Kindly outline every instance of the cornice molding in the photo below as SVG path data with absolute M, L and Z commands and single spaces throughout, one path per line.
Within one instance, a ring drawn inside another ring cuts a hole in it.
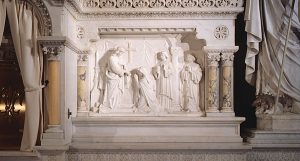
M 238 51 L 239 47 L 237 46 L 204 46 L 203 49 L 206 53 L 224 53 L 222 54 L 227 53 L 233 53 L 233 54 Z
M 66 0 L 65 3 L 66 8 L 70 10 L 74 16 L 78 19 L 86 19 L 109 18 L 128 18 L 132 19 L 147 18 L 162 19 L 166 18 L 171 19 L 196 19 L 215 18 L 219 17 L 231 19 L 235 19 L 236 15 L 244 10 L 243 6 L 243 0 L 209 0 L 206 2 L 211 4 L 209 5 L 199 5 L 199 1 L 200 2 L 204 3 L 204 0 L 191 0 L 196 2 L 191 6 L 183 7 L 182 3 L 186 0 L 173 0 L 177 1 L 179 6 L 167 7 L 166 2 L 171 0 L 137 0 L 145 3 L 145 1 L 147 5 L 142 5 L 139 7 L 134 6 L 131 2 L 136 0 Z M 128 3 L 127 7 L 119 7 L 116 5 L 110 6 L 106 5 L 101 7 L 98 3 L 113 3 L 111 2 L 121 3 L 121 1 Z M 153 7 L 149 6 L 151 1 L 160 1 L 162 2 L 160 6 Z M 90 3 L 89 5 L 85 5 L 84 3 Z M 92 5 L 91 3 L 95 3 L 98 5 Z
M 45 46 L 63 46 L 67 47 L 73 51 L 77 54 L 87 54 L 90 52 L 88 51 L 84 51 L 79 49 L 72 41 L 67 38 L 63 36 L 42 36 L 44 37 L 39 37 L 37 40 L 40 45 Z
M 98 31 L 99 35 L 117 35 L 128 34 L 132 35 L 145 34 L 165 34 L 183 33 L 192 32 L 196 32 L 196 28 L 99 28 Z

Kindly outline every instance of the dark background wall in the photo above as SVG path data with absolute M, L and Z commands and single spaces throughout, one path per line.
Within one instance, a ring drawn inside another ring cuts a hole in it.
M 244 13 L 237 15 L 237 19 L 235 24 L 236 26 L 236 33 L 235 37 L 236 41 L 236 46 L 239 46 L 239 51 L 235 54 L 234 67 L 234 107 L 236 115 L 246 117 L 246 121 L 242 123 L 241 128 L 242 131 L 246 129 L 247 128 L 255 128 L 256 126 L 255 108 L 251 106 L 251 105 L 255 98 L 255 87 L 249 85 L 245 80 L 245 59 L 247 48 L 246 44 L 247 36 L 245 30 Z

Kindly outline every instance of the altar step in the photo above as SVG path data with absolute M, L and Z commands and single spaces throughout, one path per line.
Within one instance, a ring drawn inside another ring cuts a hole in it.
M 240 123 L 244 121 L 244 118 L 240 117 L 78 117 L 72 119 L 73 125 L 73 139 L 70 148 L 79 149 L 245 149 L 249 148 L 246 144 L 245 146 L 242 139 L 240 136 Z

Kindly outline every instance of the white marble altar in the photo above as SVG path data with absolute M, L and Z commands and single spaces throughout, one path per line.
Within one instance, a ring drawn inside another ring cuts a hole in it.
M 43 133 L 42 146 L 37 148 L 41 155 L 49 160 L 57 154 L 57 159 L 63 160 L 67 151 L 78 150 L 114 150 L 118 149 L 133 150 L 155 150 L 228 149 L 250 149 L 243 142 L 240 136 L 240 125 L 244 118 L 235 116 L 233 104 L 233 55 L 239 49 L 235 44 L 235 26 L 234 22 L 237 14 L 243 11 L 243 1 L 239 0 L 235 1 L 228 0 L 222 1 L 211 0 L 207 1 L 197 0 L 190 1 L 148 0 L 131 0 L 127 1 L 111 0 L 67 0 L 61 3 L 45 3 L 49 9 L 49 13 L 53 18 L 52 36 L 43 39 L 52 39 L 57 36 L 64 36 L 61 41 L 62 50 L 60 82 L 60 110 L 56 117 L 60 118 L 61 122 L 58 126 L 63 132 L 54 134 L 47 132 Z M 53 152 L 57 144 L 59 154 Z

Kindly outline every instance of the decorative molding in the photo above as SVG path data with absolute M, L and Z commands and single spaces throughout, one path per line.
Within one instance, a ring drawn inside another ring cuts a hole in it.
M 203 49 L 206 53 L 223 53 L 221 54 L 228 53 L 234 53 L 238 51 L 239 47 L 237 46 L 204 46 Z
M 90 53 L 87 51 L 83 51 L 78 48 L 72 41 L 67 38 L 63 36 L 43 36 L 38 38 L 38 43 L 43 47 L 41 48 L 48 47 L 52 47 L 63 46 L 67 47 L 73 51 L 78 54 L 86 54 Z
M 66 8 L 70 10 L 73 15 L 78 19 L 117 18 L 155 18 L 159 19 L 166 18 L 172 18 L 176 19 L 183 18 L 194 18 L 196 19 L 208 17 L 229 17 L 235 19 L 236 15 L 244 10 L 243 5 L 243 0 L 66 0 L 65 3 Z
M 99 28 L 98 31 L 99 35 L 106 35 L 123 34 L 157 34 L 178 33 L 195 32 L 196 30 L 196 28 Z
M 38 17 L 38 21 L 39 20 L 42 27 L 42 35 L 47 36 L 53 35 L 52 34 L 52 23 L 50 15 L 48 10 L 46 6 L 43 1 L 44 0 L 26 0 L 39 12 L 36 12 L 36 16 Z
M 224 8 L 226 7 L 231 8 L 238 7 L 242 7 L 244 1 L 240 0 L 76 0 L 76 1 L 82 9 L 87 8 L 91 9 L 120 8 L 127 8 L 138 9 L 143 8 L 141 9 L 150 8 Z
M 229 34 L 229 30 L 226 26 L 222 25 L 218 26 L 217 26 L 214 31 L 214 35 L 216 39 L 223 40 L 228 38 Z

